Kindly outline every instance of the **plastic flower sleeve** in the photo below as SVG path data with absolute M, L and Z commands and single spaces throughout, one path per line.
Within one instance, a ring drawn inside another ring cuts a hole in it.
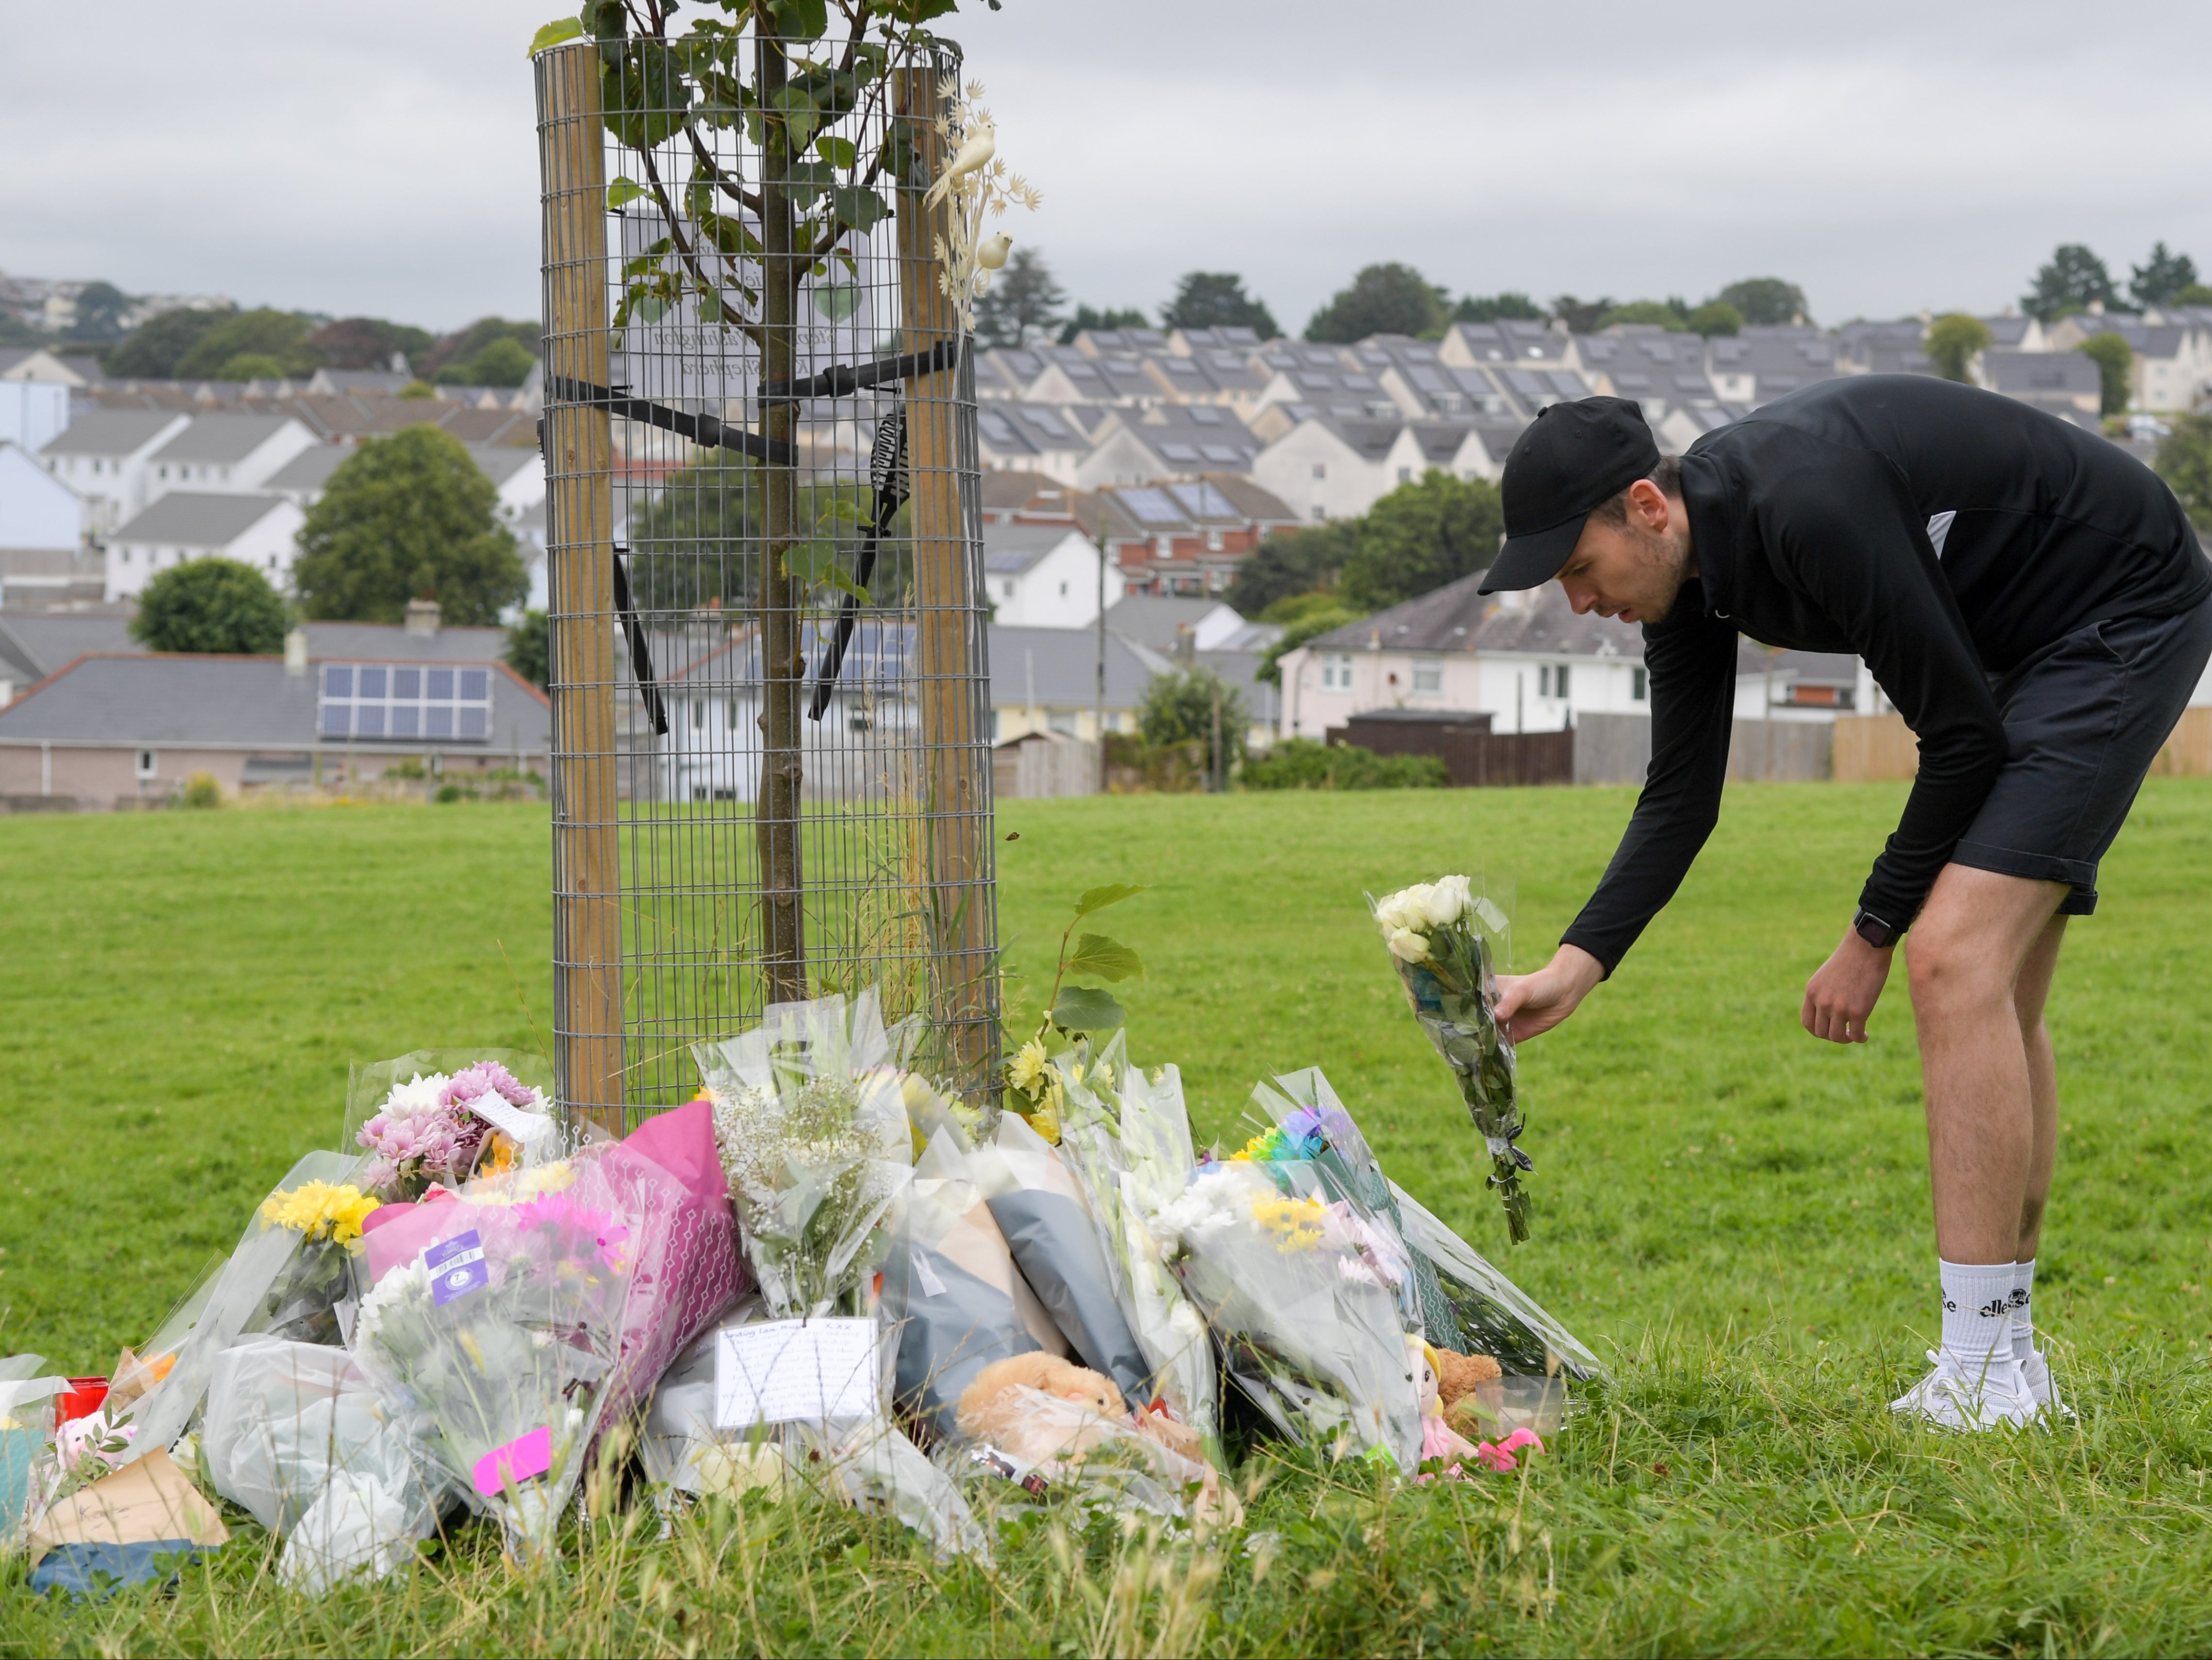
M 912 1032 L 901 1030 L 896 1048 L 882 1024 L 876 994 L 869 989 L 848 1004 L 842 996 L 769 1006 L 759 1028 L 726 1043 L 696 1046 L 693 1052 L 712 1103 L 716 1141 L 748 1256 L 771 1311 L 781 1318 L 868 1311 L 873 1272 L 890 1241 L 884 1227 L 911 1175 L 912 1139 L 897 1067 Z
M 901 1407 L 939 1435 L 951 1434 L 961 1393 L 985 1365 L 1008 1356 L 1043 1348 L 1065 1356 L 1070 1347 L 1018 1270 L 950 1131 L 940 1126 L 917 1163 L 899 1231 L 884 1266 L 883 1320 L 896 1335 L 895 1395 Z
M 1279 1191 L 1276 1179 L 1254 1163 L 1232 1160 L 1196 1171 L 1184 1192 L 1151 1217 L 1151 1226 L 1185 1289 L 1214 1331 L 1230 1374 L 1275 1427 L 1294 1441 L 1356 1454 L 1379 1453 L 1407 1474 L 1416 1468 L 1421 1438 L 1419 1408 L 1398 1303 L 1309 1170 L 1292 1164 L 1279 1174 L 1292 1191 Z
M 23 1545 L 40 1490 L 52 1469 L 55 1396 L 69 1388 L 65 1377 L 37 1375 L 44 1363 L 40 1356 L 22 1355 L 0 1361 L 0 1556 L 12 1552 Z
M 1601 1362 L 1583 1344 L 1419 1202 L 1392 1183 L 1408 1243 L 1431 1262 L 1452 1310 L 1457 1341 L 1430 1330 L 1429 1340 L 1441 1347 L 1492 1356 L 1508 1376 L 1544 1377 L 1559 1371 L 1583 1381 L 1605 1376 Z
M 258 1206 L 241 1240 L 217 1278 L 207 1302 L 165 1377 L 145 1394 L 131 1416 L 136 1432 L 125 1462 L 172 1444 L 191 1427 L 204 1398 L 216 1357 L 250 1327 L 301 1249 L 302 1235 L 264 1223 Z M 269 1196 L 272 1201 L 315 1181 L 335 1184 L 345 1183 L 361 1162 L 356 1155 L 316 1151 L 301 1158 Z
M 551 1553 L 560 1510 L 580 1475 L 601 1396 L 617 1369 L 630 1267 L 627 1226 L 615 1219 L 617 1189 L 594 1171 L 591 1150 L 578 1157 L 569 1185 L 516 1204 L 476 1203 L 465 1199 L 424 1206 L 370 1236 L 386 1254 L 413 1247 L 404 1263 L 386 1268 L 362 1299 L 356 1331 L 355 1354 L 438 1479 L 460 1493 L 471 1508 L 497 1516 L 524 1552 L 537 1558 Z
M 305 1539 L 290 1538 L 279 1572 L 289 1583 L 321 1588 L 369 1566 L 380 1576 L 412 1554 L 412 1543 L 434 1529 L 436 1498 L 422 1486 L 404 1427 L 391 1422 L 368 1377 L 345 1351 L 259 1335 L 218 1356 L 200 1448 L 200 1467 L 218 1493 L 246 1509 L 271 1533 L 292 1536 L 311 1515 L 316 1523 Z
M 1115 1294 L 1114 1278 L 1084 1193 L 1056 1152 L 1018 1114 L 1001 1116 L 994 1140 L 969 1155 L 969 1164 L 1018 1267 L 1085 1365 L 1111 1378 L 1127 1398 L 1142 1402 L 1153 1397 L 1150 1367 Z
M 1484 1137 L 1493 1165 L 1487 1184 L 1499 1191 L 1512 1241 L 1522 1243 L 1529 1237 L 1528 1202 L 1519 1179 L 1534 1163 L 1516 1143 L 1525 1125 L 1519 1111 L 1515 1047 L 1495 1018 L 1497 952 L 1510 925 L 1502 909 L 1487 897 L 1475 895 L 1465 876 L 1449 876 L 1374 900 L 1375 915 L 1415 1018 L 1438 1053 L 1450 1065 L 1474 1126 Z
M 1195 1427 L 1217 1456 L 1220 1451 L 1217 1369 L 1206 1324 L 1166 1263 L 1145 1217 L 1182 1190 L 1194 1163 L 1177 1069 L 1163 1067 L 1157 1085 L 1127 1061 L 1125 1036 L 1117 1030 L 1082 1078 L 1069 1077 L 1064 1092 L 1068 1111 L 1062 1128 L 1061 1157 L 1084 1187 L 1122 1310 L 1153 1377 L 1153 1389 L 1176 1421 Z

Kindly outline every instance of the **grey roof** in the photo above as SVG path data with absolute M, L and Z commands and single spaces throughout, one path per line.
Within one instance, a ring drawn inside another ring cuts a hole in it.
M 2025 338 L 2033 319 L 2024 315 L 2014 313 L 1983 316 L 1979 319 L 1990 331 L 1993 345 L 2002 347 L 2017 347 L 2021 340 Z
M 325 486 L 331 474 L 346 460 L 359 452 L 354 445 L 336 443 L 318 443 L 302 450 L 267 480 L 264 488 L 272 491 L 319 490 Z
M 113 532 L 111 540 L 118 543 L 163 543 L 197 547 L 225 547 L 275 509 L 289 504 L 283 497 L 268 494 L 173 491 L 161 496 Z
M 1524 602 L 1510 605 L 1505 597 L 1479 595 L 1479 572 L 1362 620 L 1315 637 L 1307 643 L 1315 649 L 1339 651 L 1370 649 L 1446 653 L 1476 652 L 1609 657 L 1641 662 L 1644 640 L 1640 629 L 1591 613 L 1577 616 L 1563 591 L 1551 583 L 1529 592 Z
M 1210 597 L 1133 594 L 1115 601 L 1108 610 L 1106 620 L 1109 633 L 1156 652 L 1170 653 L 1176 647 L 1181 626 L 1196 624 L 1200 619 L 1223 607 L 1224 602 Z
M 43 447 L 41 453 L 51 455 L 125 456 L 136 452 L 155 441 L 179 419 L 177 412 L 163 410 L 125 409 L 94 409 L 74 419 L 69 427 Z
M 1024 707 L 1033 700 L 1038 708 L 1088 708 L 1097 696 L 1098 637 L 1095 629 L 1017 628 L 994 624 L 988 629 L 988 660 L 991 670 L 991 702 L 997 707 Z M 1109 709 L 1133 709 L 1141 702 L 1144 688 L 1155 669 L 1145 652 L 1110 630 L 1116 605 L 1109 614 L 1109 629 L 1106 640 L 1106 686 L 1103 703 Z
M 280 656 L 143 655 L 89 657 L 0 711 L 0 745 L 48 742 L 134 747 L 167 745 L 301 751 L 316 747 L 317 675 L 289 676 Z M 531 752 L 545 750 L 550 729 L 549 706 L 535 690 L 503 669 L 493 672 L 491 735 L 482 746 L 494 752 L 514 745 Z M 423 739 L 351 740 L 356 746 L 420 750 Z
M 473 444 L 464 446 L 481 471 L 496 485 L 502 484 L 537 458 L 538 452 L 533 447 Z
M 119 605 L 81 612 L 0 608 L 0 657 L 34 681 L 52 674 L 79 656 L 89 653 L 131 654 L 140 649 L 128 631 L 133 608 Z
M 212 413 L 195 417 L 185 429 L 154 453 L 153 459 L 165 461 L 227 463 L 243 460 L 292 421 L 288 416 Z
M 986 570 L 999 575 L 1016 574 L 1026 570 L 1072 537 L 1088 546 L 1088 540 L 1072 523 L 1037 524 L 987 523 L 983 528 L 984 561 Z
M 2098 365 L 2082 352 L 2027 352 L 1991 348 L 1983 355 L 1984 371 L 1992 389 L 2008 395 L 2037 394 L 2092 394 L 2099 392 L 2102 382 Z
M 507 646 L 506 630 L 498 628 L 445 627 L 434 635 L 409 635 L 401 625 L 344 622 L 310 622 L 304 623 L 311 660 L 490 663 L 501 660 Z

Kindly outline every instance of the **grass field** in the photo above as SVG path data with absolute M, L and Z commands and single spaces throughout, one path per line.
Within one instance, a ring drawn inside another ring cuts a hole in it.
M 1105 800 L 1006 806 L 1002 904 L 1017 978 L 1042 963 L 1073 891 L 1112 879 L 1152 885 L 1110 918 L 1152 970 L 1126 993 L 1136 1058 L 1182 1063 L 1200 1134 L 1232 1140 L 1249 1086 L 1263 1073 L 1322 1064 L 1398 1177 L 1609 1359 L 1615 1375 L 1527 1477 L 1382 1496 L 1356 1479 L 1252 1458 L 1254 1535 L 1203 1544 L 1048 1528 L 1000 1541 L 999 1572 L 936 1569 L 895 1524 L 808 1506 L 708 1510 L 665 1544 L 622 1520 L 578 1541 L 562 1576 L 510 1575 L 484 1529 L 465 1532 L 399 1586 L 299 1602 L 267 1580 L 268 1542 L 254 1528 L 170 1598 L 134 1593 L 82 1613 L 32 1604 L 0 1568 L 0 1652 L 2202 1652 L 2212 1647 L 2212 784 L 2154 780 L 2106 866 L 2101 914 L 2073 928 L 2052 1003 L 2063 1098 L 2060 1182 L 2039 1268 L 2039 1315 L 2082 1418 L 2066 1432 L 1961 1441 L 1899 1427 L 1884 1408 L 1932 1341 L 1935 1291 L 1917 1061 L 1903 984 L 1893 984 L 1864 1049 L 1818 1045 L 1795 1024 L 1803 980 L 1830 950 L 1903 796 L 1901 786 L 1753 786 L 1732 791 L 1720 830 L 1675 904 L 1574 1023 L 1523 1052 L 1537 1207 L 1534 1243 L 1510 1248 L 1447 1075 L 1407 1017 L 1360 895 L 1453 868 L 1517 879 L 1521 964 L 1540 962 L 1602 866 L 1631 805 L 1626 792 L 1557 790 Z M 541 809 L 487 806 L 0 821 L 0 1353 L 29 1348 L 88 1371 L 146 1333 L 299 1151 L 336 1137 L 347 1063 L 432 1044 L 538 1045 L 550 1025 L 548 835 Z

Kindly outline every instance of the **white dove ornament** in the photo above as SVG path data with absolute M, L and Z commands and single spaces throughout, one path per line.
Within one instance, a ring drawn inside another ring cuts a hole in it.
M 925 195 L 925 207 L 933 207 L 945 196 L 956 181 L 983 167 L 992 158 L 995 150 L 994 128 L 984 123 L 965 139 L 950 163 Z

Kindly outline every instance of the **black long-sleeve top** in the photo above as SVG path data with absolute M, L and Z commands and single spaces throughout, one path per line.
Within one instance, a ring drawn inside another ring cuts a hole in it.
M 1989 679 L 2082 626 L 2120 617 L 2176 615 L 2212 592 L 2212 572 L 2177 500 L 2157 476 L 2110 441 L 2011 398 L 1928 376 L 1878 375 L 1835 379 L 1788 396 L 1698 440 L 1681 459 L 1681 484 L 1697 572 L 1665 618 L 1644 629 L 1654 739 L 1645 788 L 1601 884 L 1564 937 L 1613 970 L 1653 916 L 1673 896 L 1717 819 L 1732 726 L 1738 633 L 1772 646 L 1859 655 L 1918 739 L 1920 768 L 1905 812 L 1863 889 L 1861 905 L 1893 926 L 1908 926 L 2005 763 L 2005 739 Z

